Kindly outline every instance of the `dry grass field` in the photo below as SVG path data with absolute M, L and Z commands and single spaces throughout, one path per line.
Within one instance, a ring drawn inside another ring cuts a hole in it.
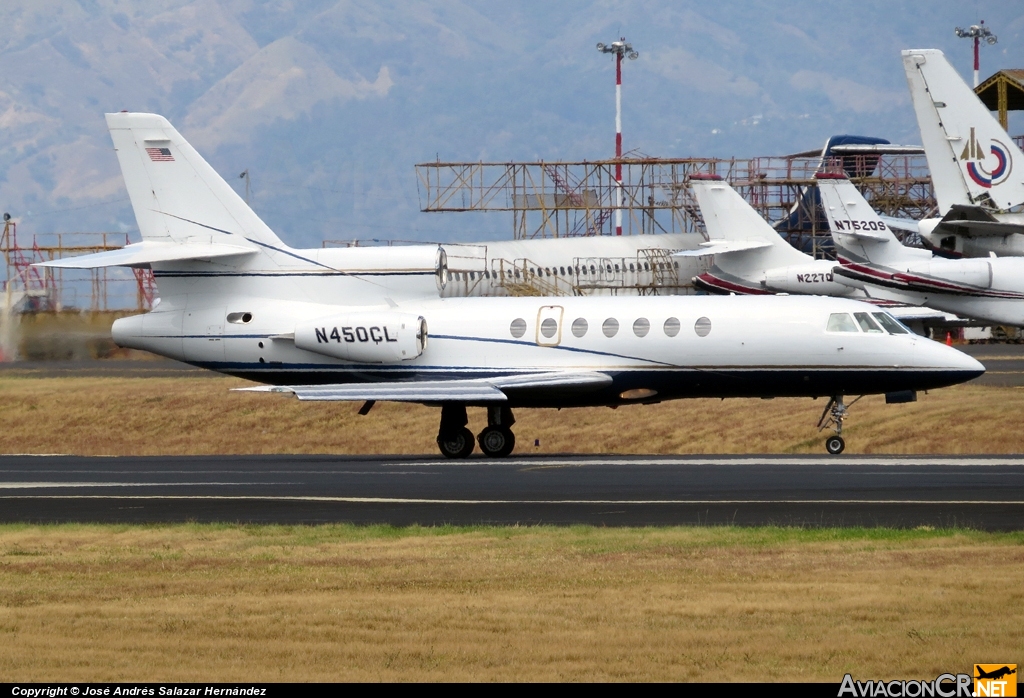
M 0 377 L 0 453 L 147 454 L 347 453 L 434 454 L 439 410 L 413 405 L 379 403 L 368 416 L 359 416 L 354 403 L 303 403 L 286 396 L 230 392 L 246 382 L 226 377 L 69 377 L 43 378 L 9 372 Z M 823 436 L 814 427 L 826 400 L 780 399 L 772 400 L 690 400 L 608 409 L 518 410 L 516 428 L 518 453 L 823 453 Z M 879 396 L 864 398 L 853 407 L 845 432 L 849 453 L 1024 453 L 1024 431 L 1020 427 L 1020 415 L 1024 413 L 1024 389 L 966 385 L 921 394 L 915 404 L 887 405 Z M 476 432 L 486 424 L 483 409 L 470 410 L 471 428 Z
M 169 526 L 7 526 L 0 526 L 0 681 L 654 680 L 839 681 L 846 671 L 858 678 L 932 678 L 944 671 L 969 671 L 974 662 L 1019 662 L 1024 633 L 1017 610 L 1023 601 L 1024 535 L 939 531 L 746 529 L 420 528 Z
M 858 678 L 929 678 L 982 661 L 1017 661 L 1024 637 L 1017 612 L 1023 600 L 1024 535 L 964 531 L 822 530 L 703 528 L 620 529 L 568 528 L 408 528 L 366 527 L 4 525 L 0 527 L 0 681 L 644 680 L 837 681 L 848 671 Z M 229 392 L 245 382 L 225 377 L 44 377 L 8 372 L 0 376 L 0 453 L 155 454 L 281 453 L 436 453 L 437 409 L 381 403 L 363 418 L 352 404 L 306 404 L 280 396 Z M 825 401 L 698 400 L 611 409 L 518 411 L 519 452 L 650 453 L 820 453 L 822 438 L 813 427 Z M 921 395 L 918 404 L 886 406 L 880 397 L 858 402 L 847 430 L 849 453 L 1022 453 L 1024 389 L 962 386 Z M 483 410 L 472 410 L 471 428 L 483 426 Z

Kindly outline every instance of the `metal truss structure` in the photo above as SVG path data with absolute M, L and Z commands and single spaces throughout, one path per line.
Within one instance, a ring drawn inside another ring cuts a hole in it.
M 703 233 L 703 221 L 687 183 L 692 174 L 718 174 L 735 187 L 744 198 L 796 246 L 818 256 L 829 256 L 831 248 L 826 222 L 815 192 L 813 174 L 820 169 L 846 171 L 872 204 L 883 215 L 920 219 L 935 214 L 936 204 L 924 155 L 895 155 L 858 155 L 829 158 L 798 156 L 739 159 L 696 158 L 670 159 L 628 157 L 621 160 L 568 162 L 472 163 L 435 162 L 416 165 L 421 210 L 425 212 L 495 211 L 512 213 L 513 236 L 517 239 L 611 234 L 609 221 L 615 209 L 616 165 L 622 166 L 622 205 L 624 234 Z
M 29 243 L 18 241 L 16 221 L 7 220 L 0 236 L 0 249 L 5 261 L 6 275 L 2 281 L 6 310 L 16 309 L 21 312 L 57 311 L 69 308 L 92 311 L 129 308 L 133 299 L 137 309 L 146 310 L 152 307 L 156 289 L 151 269 L 116 269 L 68 270 L 32 267 L 36 263 L 61 258 L 119 249 L 128 244 L 128 236 L 122 233 L 61 233 L 34 235 Z

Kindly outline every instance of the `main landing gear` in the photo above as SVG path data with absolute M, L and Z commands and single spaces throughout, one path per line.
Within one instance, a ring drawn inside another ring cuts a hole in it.
M 840 455 L 845 450 L 845 441 L 842 436 L 843 423 L 847 415 L 848 408 L 861 398 L 857 398 L 848 406 L 844 404 L 842 395 L 832 396 L 824 410 L 818 423 L 819 431 L 829 428 L 833 429 L 835 434 L 827 438 L 825 442 L 826 451 L 833 455 Z
M 474 450 L 474 441 L 472 433 L 467 427 L 468 419 L 464 405 L 447 404 L 442 407 L 441 419 L 437 442 L 441 453 L 448 458 L 467 458 Z M 481 451 L 488 457 L 502 458 L 511 454 L 515 445 L 515 437 L 511 429 L 515 421 L 510 407 L 502 406 L 488 406 L 488 426 L 480 432 L 477 438 Z

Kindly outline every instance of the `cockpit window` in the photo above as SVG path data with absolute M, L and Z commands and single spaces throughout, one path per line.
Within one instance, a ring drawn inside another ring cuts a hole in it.
M 909 329 L 887 313 L 873 313 L 875 319 L 891 334 L 897 335 L 900 334 L 908 334 L 910 333 Z
M 859 313 L 855 313 L 854 315 L 862 331 L 876 333 L 883 333 L 882 329 L 869 313 L 865 312 L 861 312 Z
M 858 326 L 854 321 L 852 316 L 847 313 L 832 313 L 829 318 L 827 327 L 827 331 L 834 332 L 858 332 Z

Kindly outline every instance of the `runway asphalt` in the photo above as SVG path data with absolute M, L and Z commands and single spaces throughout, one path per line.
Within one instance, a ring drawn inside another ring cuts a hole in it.
M 453 463 L 439 458 L 302 456 L 152 457 L 0 456 L 0 522 L 156 522 L 215 521 L 305 524 L 335 522 L 440 525 L 505 524 L 682 525 L 915 526 L 962 526 L 997 530 L 1024 529 L 1024 457 L 861 457 L 857 456 L 739 457 L 533 457 L 496 461 L 478 459 Z M 128 377 L 175 376 L 213 377 L 219 375 L 170 360 L 129 361 L 21 362 L 0 364 L 0 373 L 45 377 L 99 375 Z M 973 382 L 997 386 L 1024 386 L 1024 344 L 958 346 L 984 363 L 989 372 Z
M 955 345 L 956 348 L 972 356 L 981 362 L 986 368 L 986 373 L 972 381 L 971 384 L 1004 387 L 1019 387 L 1024 386 L 1024 344 L 978 344 L 976 345 Z
M 1024 529 L 1024 457 L 866 457 L 856 456 L 622 457 L 540 456 L 496 461 L 476 458 L 454 463 L 440 458 L 301 456 L 141 457 L 20 456 L 0 456 L 0 522 L 238 522 L 302 524 L 333 522 L 439 525 L 510 524 L 589 524 L 602 526 L 691 525 L 746 525 L 942 527 L 957 526 L 995 530 Z

